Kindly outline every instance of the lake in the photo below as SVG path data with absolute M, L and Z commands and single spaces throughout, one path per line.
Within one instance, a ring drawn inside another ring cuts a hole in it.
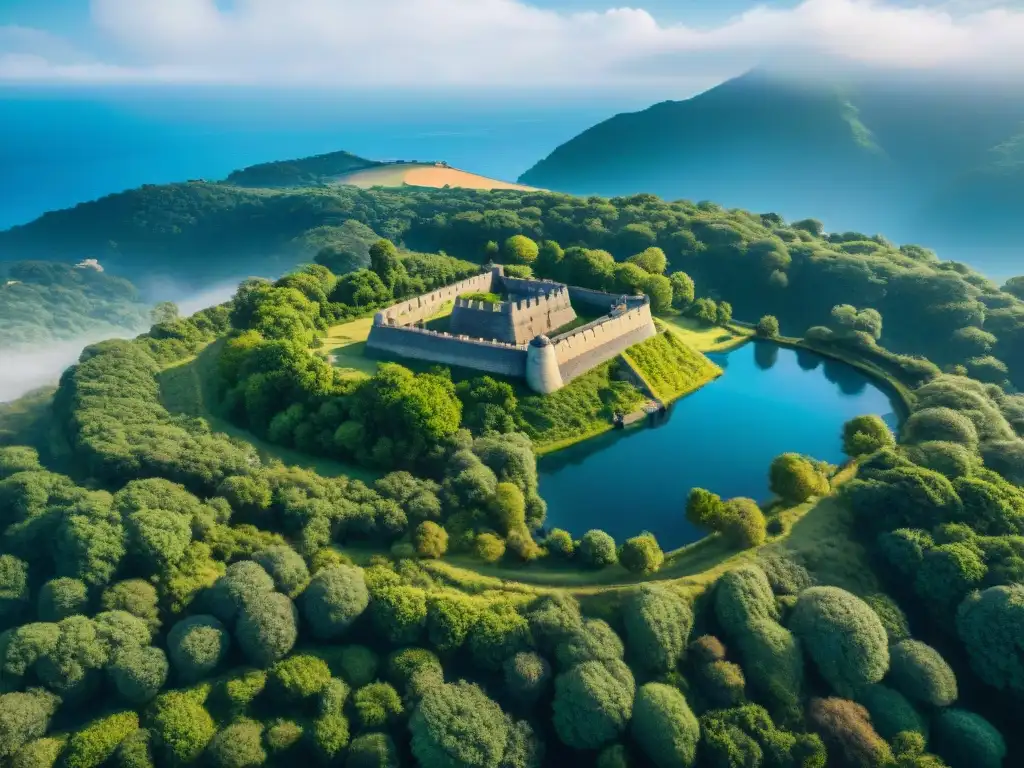
M 671 406 L 668 416 L 656 425 L 608 433 L 540 460 L 540 492 L 549 504 L 546 526 L 564 528 L 577 537 L 594 527 L 605 530 L 619 542 L 646 529 L 653 532 L 666 551 L 697 540 L 704 534 L 685 520 L 685 502 L 691 487 L 704 487 L 726 498 L 749 497 L 762 502 L 770 499 L 768 472 L 771 461 L 782 452 L 796 452 L 838 464 L 845 459 L 841 446 L 842 424 L 857 415 L 878 414 L 894 428 L 898 425 L 898 402 L 858 369 L 807 351 L 780 347 L 769 342 L 755 341 L 727 352 L 707 355 L 725 371 L 722 377 Z

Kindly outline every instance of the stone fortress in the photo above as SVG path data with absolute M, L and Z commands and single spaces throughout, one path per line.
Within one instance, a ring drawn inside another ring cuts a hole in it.
M 558 390 L 567 383 L 632 346 L 656 335 L 648 296 L 626 296 L 580 288 L 546 280 L 511 278 L 500 265 L 489 268 L 486 272 L 389 307 L 376 313 L 366 348 L 382 354 L 444 364 L 524 379 L 533 390 L 545 394 Z M 573 304 L 606 313 L 596 320 L 556 335 L 549 335 L 577 319 Z M 449 333 L 425 328 L 425 322 L 438 315 L 448 302 L 453 302 Z M 508 301 L 494 302 L 460 298 L 472 293 L 500 293 L 508 295 Z

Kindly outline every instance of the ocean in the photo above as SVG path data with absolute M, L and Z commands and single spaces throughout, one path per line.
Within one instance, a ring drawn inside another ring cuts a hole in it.
M 457 167 L 511 182 L 556 147 L 588 127 L 619 112 L 637 110 L 671 94 L 561 94 L 557 96 L 421 93 L 288 93 L 117 89 L 77 92 L 12 90 L 0 91 L 0 229 L 29 222 L 48 210 L 60 209 L 148 183 L 158 184 L 197 178 L 222 179 L 233 170 L 253 164 L 343 150 L 372 159 L 443 160 Z

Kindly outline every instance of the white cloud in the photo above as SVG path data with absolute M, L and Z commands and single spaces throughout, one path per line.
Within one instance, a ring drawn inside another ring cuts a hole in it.
M 573 14 L 541 9 L 519 0 L 237 0 L 228 8 L 212 0 L 92 0 L 92 22 L 103 43 L 102 54 L 71 56 L 67 46 L 42 32 L 0 30 L 0 81 L 197 82 L 355 86 L 540 85 L 622 85 L 659 79 L 732 74 L 762 61 L 819 66 L 824 62 L 901 68 L 1024 74 L 1024 10 L 1006 4 L 995 8 L 988 0 L 953 0 L 952 4 L 909 6 L 886 0 L 806 0 L 793 8 L 758 6 L 711 29 L 659 24 L 649 12 L 630 8 Z

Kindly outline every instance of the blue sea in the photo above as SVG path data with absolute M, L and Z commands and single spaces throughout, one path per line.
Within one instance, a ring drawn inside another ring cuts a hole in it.
M 165 183 L 196 178 L 221 179 L 233 170 L 253 164 L 343 150 L 372 159 L 444 160 L 456 167 L 511 181 L 555 148 L 588 127 L 619 112 L 640 109 L 659 99 L 690 94 L 596 93 L 547 95 L 467 93 L 330 93 L 116 89 L 78 92 L 10 90 L 0 92 L 0 230 L 30 221 L 43 213 L 149 183 Z

